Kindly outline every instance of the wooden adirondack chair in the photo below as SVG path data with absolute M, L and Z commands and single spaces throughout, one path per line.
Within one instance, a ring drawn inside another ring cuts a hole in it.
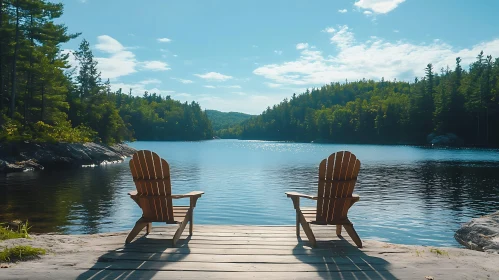
M 348 218 L 348 211 L 351 206 L 361 198 L 357 195 L 353 194 L 353 192 L 360 168 L 360 162 L 355 155 L 347 151 L 342 151 L 332 154 L 326 159 L 322 160 L 319 166 L 318 195 L 314 196 L 293 192 L 286 192 L 286 195 L 292 199 L 296 213 L 296 235 L 300 236 L 300 225 L 302 226 L 312 246 L 316 247 L 316 240 L 309 224 L 326 225 L 336 225 L 336 232 L 338 236 L 341 236 L 342 225 L 358 247 L 362 249 L 362 243 L 352 224 Z M 300 208 L 300 197 L 316 200 L 317 204 L 316 208 Z
M 194 208 L 198 199 L 205 192 L 199 191 L 195 191 L 181 195 L 176 195 L 172 194 L 171 189 L 170 173 L 169 164 L 155 153 L 147 150 L 140 150 L 134 154 L 129 163 L 130 168 L 137 191 L 128 192 L 130 196 L 141 208 L 143 212 L 142 217 L 138 220 L 126 239 L 126 243 L 130 243 L 145 226 L 148 235 L 152 228 L 152 222 L 164 222 L 167 224 L 180 224 L 173 237 L 173 245 L 175 245 L 189 221 L 189 234 L 192 235 L 193 229 L 193 214 Z M 172 199 L 190 198 L 190 206 L 173 206 Z

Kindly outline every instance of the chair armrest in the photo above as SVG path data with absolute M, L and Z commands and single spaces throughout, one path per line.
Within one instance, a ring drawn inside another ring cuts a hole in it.
M 193 191 L 186 194 L 181 194 L 179 195 L 173 194 L 170 196 L 174 199 L 177 199 L 191 197 L 200 197 L 205 193 L 202 191 Z
M 287 197 L 301 197 L 314 200 L 317 200 L 317 196 L 314 196 L 300 193 L 296 192 L 286 192 Z
M 128 192 L 128 195 L 133 196 L 137 196 L 138 194 L 139 193 L 135 190 L 133 191 Z

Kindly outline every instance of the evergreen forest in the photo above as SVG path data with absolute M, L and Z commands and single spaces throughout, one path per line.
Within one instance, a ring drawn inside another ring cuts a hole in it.
M 78 50 L 73 53 L 78 65 L 69 65 L 68 59 L 70 54 L 61 49 L 63 44 L 78 38 L 81 34 L 68 33 L 68 27 L 55 21 L 63 15 L 63 4 L 51 2 L 47 0 L 0 0 L 0 141 L 69 142 L 86 142 L 91 141 L 111 144 L 129 140 L 199 140 L 212 138 L 211 124 L 204 112 L 196 102 L 184 103 L 173 100 L 168 96 L 163 97 L 155 94 L 145 93 L 141 97 L 133 96 L 130 92 L 112 91 L 110 82 L 102 80 L 88 41 L 82 40 Z
M 454 66 L 436 70 L 431 63 L 426 66 L 424 77 L 415 78 L 413 82 L 379 80 L 365 80 L 341 83 L 337 82 L 325 85 L 320 88 L 313 88 L 299 95 L 293 94 L 291 98 L 283 100 L 280 104 L 269 107 L 260 115 L 228 129 L 220 131 L 221 137 L 246 139 L 296 141 L 313 141 L 339 143 L 415 144 L 427 144 L 432 135 L 451 135 L 460 140 L 459 145 L 499 147 L 499 59 L 480 52 L 468 69 L 462 69 L 461 58 L 457 57 Z

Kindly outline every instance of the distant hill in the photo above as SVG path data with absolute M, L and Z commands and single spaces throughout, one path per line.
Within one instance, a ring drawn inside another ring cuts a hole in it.
M 254 116 L 252 115 L 246 114 L 238 112 L 222 112 L 215 110 L 206 110 L 207 117 L 211 121 L 213 130 L 215 131 L 228 128 L 235 125 L 239 124 L 248 119 Z

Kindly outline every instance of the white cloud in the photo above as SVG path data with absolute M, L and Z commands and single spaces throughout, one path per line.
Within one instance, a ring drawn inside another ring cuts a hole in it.
M 429 44 L 417 44 L 401 41 L 390 42 L 376 36 L 364 42 L 356 42 L 353 33 L 345 26 L 341 26 L 338 32 L 332 33 L 331 43 L 338 48 L 334 55 L 326 55 L 321 51 L 306 49 L 302 50 L 300 57 L 295 60 L 277 64 L 264 65 L 255 69 L 253 73 L 268 79 L 273 83 L 288 85 L 317 86 L 336 81 L 367 79 L 379 79 L 383 77 L 387 80 L 411 80 L 424 75 L 424 69 L 428 63 L 433 63 L 436 70 L 447 66 L 454 67 L 456 57 L 461 57 L 463 68 L 468 64 L 474 61 L 478 53 L 483 50 L 486 55 L 499 56 L 499 39 L 481 43 L 467 49 L 456 49 L 442 41 L 436 40 Z
M 336 30 L 335 29 L 331 27 L 328 27 L 321 31 L 321 32 L 330 33 L 334 33 Z
M 154 80 L 145 80 L 135 83 L 131 83 L 115 82 L 111 83 L 111 87 L 114 92 L 121 88 L 123 92 L 128 94 L 132 89 L 132 95 L 137 96 L 142 96 L 146 91 L 151 94 L 154 93 L 164 96 L 172 94 L 176 92 L 172 90 L 162 90 L 155 86 L 150 85 L 156 85 L 162 83 L 158 80 L 152 79 Z
M 364 11 L 363 14 L 368 15 L 372 15 L 372 12 L 370 11 Z
M 176 78 L 173 77 L 170 79 L 178 81 L 184 84 L 189 84 L 194 83 L 194 81 L 186 79 Z
M 405 2 L 405 0 L 359 0 L 354 3 L 354 5 L 362 9 L 371 10 L 376 13 L 383 14 L 385 14 L 393 10 L 398 7 L 401 3 Z
M 101 51 L 104 52 L 112 54 L 120 52 L 125 50 L 125 47 L 115 39 L 110 36 L 106 35 L 101 35 L 103 36 L 98 36 L 98 42 L 95 46 L 96 49 Z
M 298 50 L 307 49 L 308 47 L 308 43 L 299 43 L 296 45 L 296 49 Z
M 267 83 L 265 84 L 271 88 L 277 88 L 282 87 L 282 84 L 271 83 Z
M 160 61 L 145 61 L 141 63 L 143 69 L 154 71 L 164 71 L 172 69 L 170 68 L 169 68 L 167 63 Z
M 103 79 L 111 78 L 110 79 L 128 75 L 136 72 L 137 60 L 132 52 L 127 50 L 120 42 L 110 36 L 106 35 L 102 35 L 97 38 L 98 42 L 95 46 L 96 49 L 102 52 L 106 53 L 110 55 L 109 57 L 97 57 L 95 58 L 98 63 L 98 67 L 101 72 L 101 75 Z
M 341 26 L 339 26 L 339 30 L 334 32 L 329 32 L 335 34 L 330 38 L 331 42 L 331 43 L 336 44 L 339 48 L 343 48 L 347 47 L 353 43 L 355 39 L 353 33 L 349 31 L 349 27 L 345 25 Z
M 224 75 L 220 73 L 216 72 L 207 72 L 209 73 L 201 74 L 193 74 L 196 76 L 206 80 L 217 81 L 225 81 L 229 80 L 233 78 L 232 76 Z
M 174 54 L 173 57 L 178 57 L 178 55 Z
M 337 11 L 340 13 L 347 13 L 347 9 L 341 9 Z
M 242 87 L 239 85 L 230 85 L 228 86 L 224 86 L 222 87 L 227 88 L 239 89 Z
M 68 66 L 72 67 L 70 68 L 76 67 L 78 66 L 78 62 L 77 62 L 76 58 L 73 53 L 73 50 L 69 49 L 65 49 L 61 51 L 61 55 L 68 55 Z
M 157 41 L 163 43 L 168 43 L 172 41 L 171 39 L 167 38 L 158 38 Z
M 204 87 L 206 88 L 210 88 L 213 89 L 217 87 L 210 85 L 206 85 Z
M 282 53 L 282 50 L 274 50 L 274 54 L 275 53 L 278 55 L 282 55 L 283 51 Z
M 167 63 L 159 61 L 143 61 L 145 62 L 138 61 L 135 55 L 131 50 L 132 48 L 123 46 L 119 41 L 108 35 L 102 35 L 97 37 L 97 43 L 95 46 L 96 51 L 95 59 L 98 63 L 98 69 L 101 73 L 101 77 L 104 79 L 114 79 L 132 74 L 140 70 L 146 70 L 161 71 L 170 70 Z M 75 58 L 72 50 L 63 50 L 62 54 L 70 53 L 69 60 L 70 65 L 76 67 L 78 63 Z

